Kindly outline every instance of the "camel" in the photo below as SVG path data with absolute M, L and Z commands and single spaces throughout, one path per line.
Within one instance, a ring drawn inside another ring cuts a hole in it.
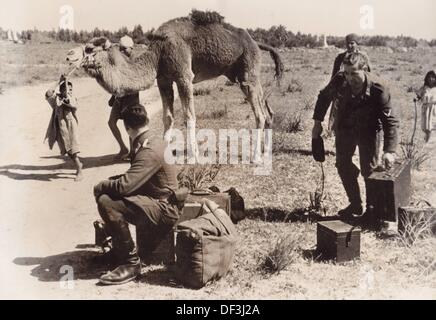
M 156 79 L 160 93 L 163 107 L 164 138 L 169 142 L 174 121 L 174 100 L 173 83 L 176 83 L 183 110 L 188 137 L 188 151 L 197 152 L 195 133 L 196 122 L 193 93 L 193 84 L 223 75 L 233 82 L 237 82 L 251 105 L 254 115 L 259 134 L 253 157 L 259 159 L 261 147 L 260 133 L 266 128 L 272 128 L 273 112 L 264 98 L 260 81 L 261 55 L 260 49 L 270 52 L 275 64 L 275 77 L 279 80 L 282 76 L 284 67 L 279 54 L 274 48 L 254 41 L 246 30 L 238 28 L 224 22 L 224 18 L 218 13 L 193 10 L 189 16 L 170 20 L 160 26 L 153 34 L 148 49 L 138 56 L 127 57 L 120 52 L 119 47 L 103 37 L 93 39 L 83 48 L 76 48 L 76 53 L 81 50 L 82 54 L 80 64 L 90 76 L 94 78 L 106 91 L 117 96 L 122 96 L 151 88 Z

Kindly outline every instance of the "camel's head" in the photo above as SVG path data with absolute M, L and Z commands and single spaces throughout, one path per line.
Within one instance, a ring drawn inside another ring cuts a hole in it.
M 87 73 L 94 77 L 99 74 L 99 69 L 104 65 L 110 64 L 109 50 L 112 46 L 111 42 L 106 38 L 102 37 L 92 39 L 84 46 L 78 47 L 73 49 L 68 52 L 66 60 L 77 67 L 83 67 Z

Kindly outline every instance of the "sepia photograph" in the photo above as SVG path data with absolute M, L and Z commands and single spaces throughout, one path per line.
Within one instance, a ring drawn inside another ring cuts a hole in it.
M 210 316 L 262 315 L 261 300 L 436 300 L 436 131 L 436 2 L 432 0 L 306 0 L 123 0 L 49 0 L 45 1 L 15 0 L 0 3 L 0 203 L 4 206 L 0 215 L 0 300 L 176 300 L 169 314 Z M 218 308 L 196 307 L 195 301 L 228 301 Z

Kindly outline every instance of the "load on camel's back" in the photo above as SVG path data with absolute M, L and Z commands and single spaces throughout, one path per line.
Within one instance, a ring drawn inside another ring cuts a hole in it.
M 193 94 L 193 84 L 223 75 L 233 82 L 237 82 L 253 108 L 257 129 L 272 128 L 273 112 L 264 98 L 260 80 L 261 58 L 261 50 L 269 51 L 275 63 L 275 75 L 278 80 L 282 77 L 284 67 L 279 54 L 273 47 L 255 42 L 246 30 L 234 27 L 224 22 L 224 18 L 216 12 L 205 12 L 193 10 L 188 17 L 177 18 L 164 23 L 153 33 L 148 50 L 139 55 L 127 57 L 120 52 L 118 45 L 114 45 L 106 38 L 94 38 L 84 47 L 76 48 L 70 52 L 72 62 L 83 67 L 88 74 L 96 79 L 99 84 L 108 92 L 117 96 L 121 96 L 150 88 L 156 79 L 160 91 L 163 107 L 164 136 L 169 142 L 174 121 L 174 101 L 173 82 L 176 83 L 184 112 L 188 136 L 188 158 L 197 155 L 197 146 L 195 138 L 196 121 Z M 258 136 L 254 153 L 254 161 L 260 160 L 262 130 L 258 130 Z

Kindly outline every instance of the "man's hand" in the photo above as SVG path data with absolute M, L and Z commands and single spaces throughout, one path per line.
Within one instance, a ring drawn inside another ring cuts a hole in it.
M 320 137 L 323 130 L 323 128 L 321 122 L 322 121 L 316 120 L 315 119 L 314 124 L 312 131 L 312 138 L 315 139 Z
M 395 161 L 395 154 L 391 152 L 385 152 L 383 155 L 382 159 L 386 169 L 388 170 L 389 169 L 392 167 Z

